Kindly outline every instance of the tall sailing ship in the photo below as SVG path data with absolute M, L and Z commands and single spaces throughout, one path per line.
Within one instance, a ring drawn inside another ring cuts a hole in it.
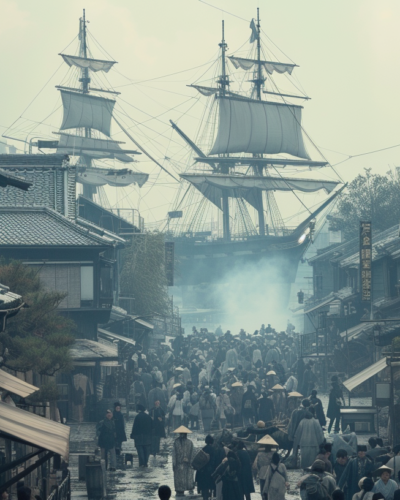
M 135 184 L 141 187 L 148 179 L 148 174 L 129 169 L 125 166 L 134 162 L 133 156 L 147 153 L 125 128 L 115 115 L 114 110 L 116 98 L 120 93 L 112 89 L 97 87 L 93 80 L 99 74 L 107 74 L 118 61 L 92 58 L 87 41 L 87 21 L 84 9 L 83 15 L 79 20 L 79 53 L 75 55 L 61 53 L 62 60 L 74 71 L 69 77 L 69 81 L 76 82 L 76 86 L 56 86 L 61 95 L 63 115 L 61 125 L 58 132 L 52 132 L 57 135 L 57 140 L 38 139 L 35 143 L 32 139 L 28 142 L 30 153 L 34 145 L 41 151 L 48 149 L 76 158 L 77 172 L 76 181 L 83 185 L 83 196 L 92 200 L 95 194 L 100 192 L 99 200 L 103 202 L 107 199 L 104 191 L 100 189 L 104 186 L 124 187 Z M 121 148 L 123 142 L 111 139 L 111 127 L 112 119 L 133 143 L 141 150 Z M 114 160 L 112 166 L 108 167 L 107 160 Z M 16 140 L 20 139 L 3 134 L 3 136 Z M 102 161 L 101 166 L 95 161 Z
M 279 90 L 265 90 L 266 74 L 271 81 L 274 73 L 291 75 L 297 64 L 271 61 L 262 57 L 260 20 L 257 12 L 257 19 L 251 22 L 251 39 L 254 57 L 246 58 L 226 55 L 227 47 L 222 23 L 222 40 L 220 44 L 220 74 L 210 86 L 195 84 L 189 85 L 211 101 L 211 111 L 205 120 L 207 131 L 199 134 L 211 148 L 207 152 L 171 120 L 171 125 L 192 151 L 189 170 L 179 175 L 188 187 L 169 215 L 169 239 L 174 242 L 178 266 L 176 284 L 187 285 L 224 282 L 231 271 L 238 271 L 249 263 L 261 267 L 267 263 L 280 266 L 283 270 L 283 282 L 294 283 L 299 261 L 310 243 L 317 216 L 332 203 L 342 188 L 337 190 L 295 228 L 285 228 L 274 192 L 310 193 L 324 190 L 330 195 L 341 181 L 302 177 L 303 172 L 329 166 L 327 161 L 312 161 L 305 146 L 301 121 L 303 106 L 287 102 L 293 99 L 310 99 L 306 96 L 280 93 Z M 203 221 L 208 230 L 204 230 L 198 220 L 201 216 L 199 208 L 203 201 L 217 209 L 222 215 L 222 232 L 212 231 L 216 221 Z M 244 70 L 251 85 L 250 92 L 245 93 L 231 89 L 233 83 L 228 73 L 228 60 L 235 70 Z M 186 194 L 195 189 L 204 199 L 196 203 Z M 294 177 L 284 174 L 287 168 L 300 172 Z M 250 209 L 256 212 L 256 220 L 251 220 Z M 182 198 L 186 198 L 187 213 Z

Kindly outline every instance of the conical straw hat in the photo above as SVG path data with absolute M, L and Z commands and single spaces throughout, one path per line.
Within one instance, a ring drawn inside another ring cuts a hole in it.
M 177 383 L 173 385 L 173 389 L 174 389 L 181 386 L 183 384 Z
M 175 430 L 174 429 L 173 433 L 188 434 L 193 432 L 188 429 L 188 428 L 182 425 L 183 426 L 181 426 Z
M 288 397 L 303 397 L 303 395 L 298 392 L 294 391 L 295 392 L 288 393 Z
M 232 387 L 243 387 L 243 384 L 240 382 L 236 382 L 232 384 Z
M 279 384 L 276 384 L 273 388 L 272 386 L 272 390 L 284 390 L 283 386 Z
M 271 370 L 265 375 L 276 375 L 276 372 L 272 370 Z
M 277 442 L 270 436 L 268 435 L 266 435 L 263 437 L 258 441 L 257 442 L 258 445 L 266 445 L 275 446 L 279 446 Z

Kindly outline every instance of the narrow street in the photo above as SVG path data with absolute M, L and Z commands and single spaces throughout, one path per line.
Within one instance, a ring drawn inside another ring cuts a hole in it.
M 117 458 L 117 472 L 107 471 L 107 498 L 114 500 L 131 500 L 134 494 L 135 500 L 146 500 L 150 498 L 156 498 L 158 487 L 163 484 L 170 486 L 175 499 L 174 482 L 172 468 L 172 445 L 175 437 L 172 433 L 168 438 L 161 441 L 161 455 L 156 458 L 150 457 L 148 469 L 139 468 L 137 454 L 133 440 L 129 439 L 123 444 L 122 455 Z M 86 484 L 83 480 L 79 481 L 78 474 L 78 456 L 74 451 L 79 450 L 93 453 L 96 446 L 96 424 L 92 423 L 71 424 L 71 453 L 70 464 L 72 496 L 73 500 L 80 500 L 87 499 Z M 301 469 L 288 470 L 290 487 L 286 498 L 299 497 L 299 491 L 296 487 L 296 483 L 303 474 Z M 205 436 L 203 432 L 193 432 L 189 437 L 193 442 L 196 449 L 204 446 L 204 440 Z M 356 398 L 351 403 L 358 406 L 367 406 L 370 402 L 369 398 Z M 130 411 L 130 417 L 126 424 L 126 434 L 129 438 L 134 418 L 134 413 Z M 252 500 L 262 500 L 259 491 L 259 485 L 255 483 L 256 493 L 252 494 Z M 367 443 L 369 435 L 357 434 L 358 440 L 361 444 Z M 133 454 L 133 463 L 124 464 L 123 458 L 127 454 Z M 323 394 L 321 398 L 325 408 L 327 408 L 328 396 Z M 184 497 L 201 498 L 196 491 L 190 496 L 187 491 Z M 328 440 L 330 436 L 325 433 Z

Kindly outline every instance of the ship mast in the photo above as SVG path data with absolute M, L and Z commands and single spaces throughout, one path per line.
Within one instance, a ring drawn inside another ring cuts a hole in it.
M 83 16 L 80 20 L 80 28 L 79 32 L 80 46 L 80 57 L 87 59 L 87 45 L 86 22 L 85 9 L 83 9 Z M 81 69 L 81 77 L 79 80 L 82 85 L 82 94 L 89 94 L 89 85 L 90 81 L 89 72 L 89 68 L 87 67 Z M 96 192 L 96 188 L 87 184 L 83 184 L 83 196 L 88 199 L 93 200 L 93 196 Z M 84 134 L 87 139 L 91 137 L 91 127 L 85 127 Z M 85 155 L 84 159 L 86 166 L 90 168 L 91 166 L 91 159 Z
M 257 31 L 257 78 L 253 81 L 256 87 L 257 100 L 262 100 L 261 95 L 261 89 L 265 80 L 262 73 L 261 52 L 260 27 L 259 8 L 257 8 L 257 25 L 256 23 Z M 265 221 L 264 214 L 263 193 L 260 191 L 257 195 L 258 198 L 257 203 L 257 207 L 259 227 L 259 236 L 265 236 Z M 263 176 L 263 165 L 262 164 L 258 165 L 253 166 L 254 175 Z M 254 155 L 254 157 L 258 157 L 262 158 L 264 156 L 262 155 Z
M 221 52 L 222 74 L 218 82 L 220 85 L 220 95 L 225 96 L 227 88 L 229 85 L 229 78 L 226 73 L 226 62 L 225 53 L 227 49 L 227 45 L 225 41 L 224 34 L 224 20 L 222 20 L 222 39 L 219 45 Z M 227 191 L 223 190 L 222 197 L 223 225 L 223 237 L 226 241 L 230 241 L 230 226 L 229 221 L 230 217 L 229 210 L 229 199 Z M 221 173 L 225 174 L 229 174 L 229 166 L 225 163 L 220 164 Z

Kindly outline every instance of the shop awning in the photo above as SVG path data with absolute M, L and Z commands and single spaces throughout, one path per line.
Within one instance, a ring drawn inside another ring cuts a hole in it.
M 68 462 L 69 452 L 69 442 L 70 428 L 67 426 L 10 405 L 0 402 L 0 433 L 12 439 L 22 440 L 32 446 L 51 451 L 60 455 Z
M 380 360 L 367 368 L 356 375 L 342 383 L 348 391 L 352 391 L 353 389 L 380 372 L 387 366 L 386 359 L 386 357 Z
M 90 340 L 84 339 L 76 339 L 74 343 L 70 348 L 70 353 L 74 362 L 94 362 L 99 361 L 100 363 L 104 361 L 118 361 L 118 353 L 116 345 L 108 345 Z
M 314 305 L 311 308 L 307 309 L 304 310 L 304 314 L 307 314 L 316 310 L 319 308 L 324 306 L 328 304 L 334 300 L 336 296 L 332 296 Z
M 350 341 L 358 339 L 361 335 L 365 333 L 369 333 L 374 327 L 377 323 L 361 323 L 357 325 L 348 329 L 347 331 L 347 335 L 348 341 Z M 340 336 L 344 338 L 346 337 L 346 331 L 340 332 Z
M 28 397 L 31 394 L 39 390 L 40 389 L 0 369 L 0 388 L 8 391 L 14 394 L 16 394 L 24 398 Z
M 154 330 L 154 325 L 140 318 L 142 317 L 139 316 L 131 316 L 134 321 L 144 327 L 148 329 Z
M 122 341 L 132 345 L 136 345 L 136 343 L 135 341 L 131 339 L 115 333 L 102 329 L 98 328 L 98 332 L 103 336 L 113 339 Z

